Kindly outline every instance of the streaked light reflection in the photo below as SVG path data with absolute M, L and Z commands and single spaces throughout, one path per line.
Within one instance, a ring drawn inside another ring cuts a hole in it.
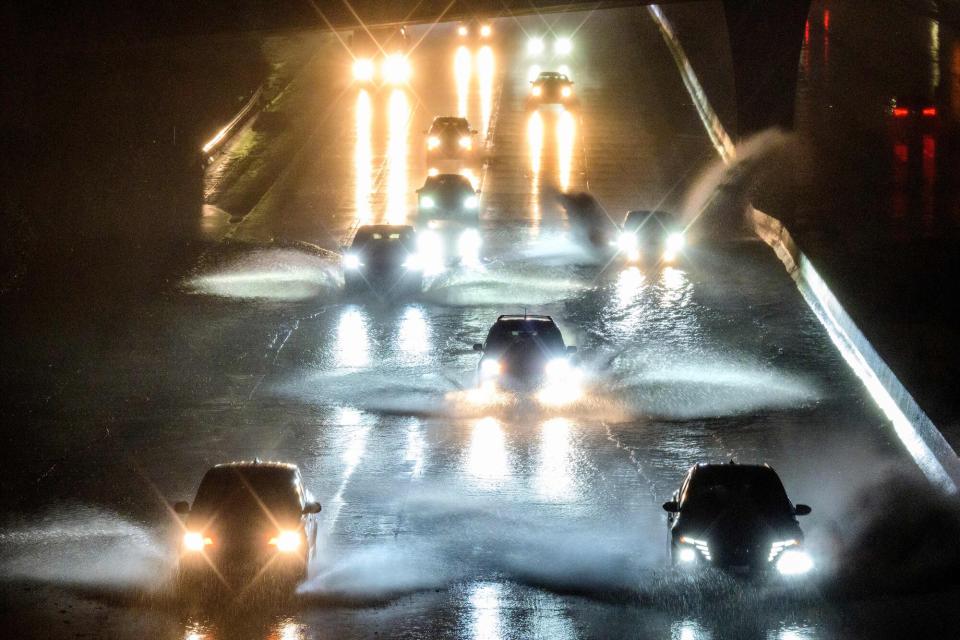
M 386 216 L 388 224 L 404 224 L 407 220 L 407 203 L 408 193 L 407 164 L 410 112 L 408 96 L 403 90 L 395 89 L 391 93 L 389 100 L 388 123 L 388 154 L 387 209 Z
M 470 596 L 469 600 L 473 615 L 472 633 L 471 637 L 477 640 L 498 640 L 502 637 L 501 622 L 500 584 L 481 584 L 476 586 Z
M 365 315 L 360 309 L 351 306 L 345 309 L 341 314 L 336 333 L 335 351 L 337 364 L 343 367 L 362 367 L 369 364 L 369 353 L 367 320 Z
M 470 51 L 464 46 L 459 46 L 455 54 L 454 67 L 457 96 L 457 102 L 458 116 L 463 117 L 468 117 L 468 109 L 469 89 L 472 70 L 472 61 Z
M 536 487 L 539 494 L 550 500 L 565 500 L 571 497 L 571 490 L 573 483 L 573 473 L 571 457 L 571 423 L 565 418 L 559 417 L 546 421 L 541 428 L 541 443 L 539 461 L 536 479 Z
M 572 169 L 574 144 L 575 138 L 575 121 L 572 113 L 566 110 L 561 113 L 557 123 L 557 139 L 558 143 L 559 181 L 561 190 L 565 191 L 569 189 Z
M 360 224 L 366 224 L 372 222 L 372 211 L 370 201 L 373 186 L 372 173 L 372 151 L 371 136 L 372 116 L 371 99 L 368 90 L 362 90 L 358 93 L 355 111 L 356 119 L 356 141 L 354 157 L 355 177 L 355 206 L 357 214 L 357 219 Z
M 472 428 L 471 440 L 467 454 L 467 471 L 483 485 L 495 484 L 507 476 L 508 465 L 504 433 L 499 421 L 492 417 L 486 417 L 475 422 Z
M 281 624 L 274 637 L 278 640 L 300 640 L 306 637 L 305 626 L 289 621 Z
M 491 46 L 483 46 L 478 53 L 477 60 L 481 117 L 480 128 L 481 141 L 486 139 L 493 108 L 493 91 L 495 67 L 493 52 Z
M 540 174 L 542 163 L 544 136 L 543 121 L 539 111 L 535 111 L 529 118 L 527 129 L 528 146 L 530 155 L 531 171 L 531 210 L 534 226 L 534 233 L 539 227 L 539 222 L 542 216 L 540 197 Z
M 645 284 L 646 278 L 643 272 L 635 266 L 631 266 L 621 271 L 616 279 L 615 301 L 619 309 L 623 309 L 632 306 L 643 289 Z
M 429 334 L 429 328 L 421 307 L 409 307 L 404 313 L 400 323 L 398 341 L 400 350 L 406 354 L 419 355 L 428 351 L 430 345 Z
M 671 640 L 711 640 L 713 636 L 710 632 L 697 622 L 690 620 L 683 620 L 671 624 L 670 636 Z
M 662 269 L 660 281 L 661 288 L 660 299 L 660 303 L 665 306 L 686 306 L 689 290 L 689 281 L 684 271 L 671 266 L 668 266 Z

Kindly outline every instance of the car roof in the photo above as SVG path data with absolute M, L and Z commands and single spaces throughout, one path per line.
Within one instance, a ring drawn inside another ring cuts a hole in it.
M 505 314 L 498 317 L 496 322 L 510 321 L 523 320 L 521 321 L 544 322 L 554 323 L 552 317 L 547 315 L 532 315 L 528 314 L 518 315 Z
M 440 125 L 445 126 L 453 125 L 467 127 L 469 126 L 467 119 L 463 117 L 445 116 L 436 116 L 431 124 L 434 126 Z
M 414 232 L 414 227 L 410 225 L 371 224 L 373 225 L 363 225 L 358 228 L 356 233 L 358 235 L 362 233 L 397 233 Z
M 274 461 L 266 461 L 254 460 L 252 461 L 234 461 L 215 465 L 212 469 L 247 469 L 251 468 L 262 469 L 273 469 L 293 471 L 299 470 L 296 464 Z
M 678 216 L 670 212 L 659 210 L 630 210 L 625 214 L 623 224 L 625 226 L 634 224 L 638 226 L 642 224 L 646 224 L 651 219 L 659 221 L 663 225 L 670 225 L 678 223 Z
M 538 76 L 538 80 L 570 80 L 565 74 L 559 72 L 553 71 L 542 71 Z
M 774 478 L 779 482 L 779 475 L 767 464 L 741 464 L 731 461 L 727 463 L 699 463 L 690 469 L 691 479 L 702 477 L 735 479 L 749 477 L 761 477 Z
M 439 174 L 432 176 L 428 176 L 422 188 L 450 185 L 464 185 L 468 186 L 472 189 L 472 183 L 467 177 L 460 174 Z

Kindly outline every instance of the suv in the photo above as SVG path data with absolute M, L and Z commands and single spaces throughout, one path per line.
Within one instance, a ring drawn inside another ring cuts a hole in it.
M 479 191 L 475 190 L 467 177 L 459 174 L 439 174 L 427 178 L 422 188 L 418 190 L 418 208 L 417 219 L 419 231 L 419 247 L 425 264 L 438 265 L 464 263 L 470 265 L 479 264 L 482 241 L 479 232 Z
M 392 293 L 419 292 L 422 287 L 423 277 L 417 247 L 416 233 L 413 227 L 408 225 L 365 225 L 359 227 L 349 248 L 343 255 L 342 263 L 345 287 L 348 292 L 374 290 Z
M 473 350 L 482 354 L 477 369 L 478 387 L 503 388 L 522 391 L 542 387 L 546 385 L 576 386 L 578 374 L 571 361 L 572 354 L 576 352 L 576 347 L 566 345 L 559 328 L 549 315 L 500 315 L 490 329 L 485 342 L 473 345 Z
M 803 548 L 804 536 L 795 517 L 810 514 L 810 506 L 791 503 L 776 472 L 767 465 L 742 465 L 732 462 L 724 464 L 698 464 L 690 469 L 672 500 L 662 506 L 668 513 L 672 563 L 681 566 L 713 566 L 744 573 L 754 573 L 775 570 L 785 576 L 806 574 L 813 568 L 812 560 Z
M 174 512 L 185 515 L 184 532 L 181 545 L 180 570 L 181 583 L 185 586 L 196 584 L 225 585 L 231 587 L 246 587 L 256 582 L 259 588 L 268 580 L 290 585 L 306 577 L 307 562 L 314 556 L 317 533 L 316 514 L 322 509 L 303 485 L 297 465 L 275 462 L 252 461 L 221 464 L 208 470 L 201 481 L 193 505 L 181 501 L 174 505 Z
M 627 211 L 617 242 L 618 252 L 627 262 L 635 263 L 640 261 L 672 263 L 678 260 L 686 243 L 683 226 L 673 214 L 661 211 L 639 210 Z
M 466 118 L 447 116 L 439 116 L 434 119 L 426 133 L 427 158 L 428 162 L 439 159 L 462 159 L 472 156 L 474 153 L 476 130 L 472 130 Z

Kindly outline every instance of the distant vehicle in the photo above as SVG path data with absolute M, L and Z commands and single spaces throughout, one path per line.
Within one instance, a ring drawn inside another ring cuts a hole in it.
M 219 586 L 239 587 L 294 584 L 306 576 L 307 564 L 315 553 L 317 533 L 317 515 L 322 509 L 304 486 L 297 465 L 283 463 L 252 461 L 221 464 L 208 470 L 201 481 L 193 505 L 181 501 L 174 505 L 175 513 L 186 515 L 181 546 L 180 573 L 182 586 Z
M 553 385 L 555 391 L 572 399 L 579 393 L 579 373 L 571 359 L 577 348 L 566 345 L 560 330 L 550 316 L 540 315 L 500 315 L 490 330 L 484 343 L 473 344 L 473 350 L 482 354 L 477 367 L 477 381 L 480 388 L 530 391 Z
M 668 212 L 653 210 L 632 210 L 627 212 L 617 242 L 618 253 L 626 262 L 633 263 L 644 261 L 655 263 L 674 263 L 680 258 L 686 243 L 684 227 L 676 216 Z
M 355 29 L 350 37 L 349 48 L 353 59 L 352 72 L 355 82 L 364 85 L 374 85 L 378 84 L 391 85 L 403 84 L 409 81 L 412 71 L 408 57 L 409 51 L 409 41 L 405 26 L 367 29 L 363 28 Z
M 493 29 L 491 24 L 487 21 L 474 18 L 467 21 L 461 21 L 457 26 L 457 34 L 459 39 L 463 41 L 474 39 L 472 40 L 486 41 L 491 39 L 493 35 Z
M 417 190 L 418 200 L 417 222 L 421 255 L 426 264 L 437 266 L 445 264 L 478 263 L 481 244 L 479 230 L 480 192 L 474 189 L 470 179 L 460 174 L 438 174 L 427 178 L 422 188 Z
M 440 159 L 473 159 L 475 152 L 475 137 L 478 132 L 471 129 L 468 120 L 461 117 L 439 116 L 434 118 L 430 127 L 426 132 L 427 159 L 428 163 Z
M 573 239 L 584 248 L 595 253 L 606 254 L 610 252 L 619 231 L 617 225 L 611 221 L 606 211 L 596 198 L 590 192 L 557 192 L 556 197 L 558 202 L 564 209 L 567 215 Z
M 415 293 L 421 291 L 423 280 L 422 266 L 418 255 L 416 232 L 411 225 L 365 225 L 358 228 L 350 247 L 344 254 L 342 262 L 345 285 L 347 292 L 372 291 L 389 294 Z
M 672 564 L 689 567 L 713 566 L 741 573 L 777 572 L 785 576 L 795 576 L 808 573 L 813 567 L 813 561 L 803 547 L 804 537 L 795 517 L 810 514 L 810 506 L 791 503 L 777 474 L 769 465 L 742 465 L 731 462 L 724 464 L 698 464 L 690 469 L 672 500 L 662 506 L 668 513 Z
M 576 105 L 576 100 L 573 89 L 574 82 L 565 74 L 555 71 L 542 71 L 531 83 L 530 95 L 528 101 L 528 106 L 551 105 L 559 105 L 571 107 Z
M 534 34 L 528 38 L 526 46 L 527 55 L 531 57 L 538 58 L 553 54 L 552 57 L 565 57 L 570 55 L 573 50 L 573 43 L 571 37 L 564 35 L 558 35 L 550 39 L 538 34 Z

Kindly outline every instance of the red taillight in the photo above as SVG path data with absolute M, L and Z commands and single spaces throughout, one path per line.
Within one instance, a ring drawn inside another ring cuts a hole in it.
M 823 14 L 823 26 L 825 31 L 829 31 L 830 23 L 830 10 L 825 10 Z
M 904 118 L 910 115 L 910 111 L 908 108 L 902 107 L 895 107 L 892 111 L 893 116 L 897 118 Z
M 937 109 L 934 107 L 927 107 L 922 109 L 922 115 L 925 117 L 936 117 L 937 113 Z

